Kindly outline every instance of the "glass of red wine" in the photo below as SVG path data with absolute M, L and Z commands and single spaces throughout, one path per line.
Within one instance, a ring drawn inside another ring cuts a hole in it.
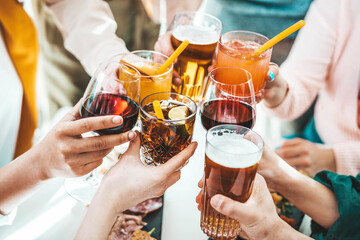
M 236 67 L 221 67 L 213 69 L 209 74 L 209 77 L 203 92 L 200 110 L 201 120 L 203 127 L 207 130 L 215 126 L 223 124 L 234 124 L 246 127 L 250 129 L 254 126 L 256 115 L 256 104 L 253 84 L 250 73 L 244 69 Z M 228 78 L 232 78 L 230 82 Z
M 118 134 L 126 132 L 132 129 L 135 125 L 138 119 L 139 111 L 140 83 L 140 73 L 133 67 L 125 63 L 112 61 L 101 64 L 89 83 L 83 97 L 80 109 L 80 114 L 82 118 L 109 115 L 120 115 L 123 119 L 123 124 L 117 127 L 99 130 L 84 134 L 83 137 L 88 137 L 102 135 Z M 90 173 L 82 177 L 65 179 L 64 186 L 69 195 L 78 200 L 89 205 L 93 197 L 101 180 L 96 168 Z

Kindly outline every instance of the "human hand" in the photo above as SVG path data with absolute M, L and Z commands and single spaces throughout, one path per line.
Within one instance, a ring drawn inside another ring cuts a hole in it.
M 180 169 L 193 154 L 197 146 L 196 142 L 191 143 L 188 147 L 165 163 L 159 166 L 145 166 L 140 160 L 140 156 L 139 152 L 140 148 L 140 139 L 138 135 L 130 144 L 128 149 L 121 157 L 118 163 L 115 164 L 104 177 L 100 186 L 98 198 L 104 197 L 106 199 L 98 202 L 105 201 L 107 205 L 112 205 L 116 212 L 121 212 L 147 199 L 160 196 L 164 194 L 165 190 L 179 180 L 180 176 Z
M 281 148 L 276 151 L 277 154 L 284 159 L 287 163 L 296 168 L 300 170 L 301 169 L 305 171 L 312 176 L 313 176 L 318 172 L 322 170 L 336 171 L 335 157 L 332 148 L 322 145 L 313 143 L 303 139 L 296 138 L 287 141 L 282 144 Z
M 167 56 L 170 56 L 175 50 L 172 45 L 171 40 L 171 32 L 166 32 L 166 33 L 160 36 L 154 46 L 155 51 L 159 52 Z M 173 85 L 178 86 L 179 86 L 182 84 L 182 80 L 180 76 L 174 68 L 173 73 L 173 77 L 172 79 Z M 175 64 L 177 60 L 175 60 L 174 64 Z
M 272 108 L 277 106 L 282 102 L 286 95 L 288 91 L 288 85 L 284 77 L 280 74 L 278 65 L 274 63 L 270 63 L 268 72 L 266 80 L 266 85 L 264 90 L 263 95 L 264 104 L 268 107 Z
M 45 179 L 58 176 L 69 177 L 84 175 L 96 168 L 102 163 L 102 159 L 116 146 L 126 142 L 134 138 L 135 134 L 132 132 L 104 136 L 82 137 L 81 134 L 96 130 L 110 128 L 118 126 L 122 124 L 123 120 L 120 116 L 108 116 L 94 117 L 81 119 L 79 111 L 80 106 L 80 102 L 51 130 L 42 141 L 30 150 L 35 153 L 39 160 L 39 165 Z

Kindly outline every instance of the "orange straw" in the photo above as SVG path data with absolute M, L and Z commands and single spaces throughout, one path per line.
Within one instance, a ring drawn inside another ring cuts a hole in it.
M 164 72 L 175 60 L 185 49 L 189 44 L 189 42 L 188 40 L 184 40 L 179 46 L 173 53 L 164 63 L 156 72 L 156 75 L 158 75 Z
M 305 21 L 303 20 L 301 20 L 286 29 L 268 41 L 261 46 L 255 51 L 257 52 L 261 52 L 266 50 L 270 48 L 280 41 L 287 37 L 301 28 L 305 25 Z
M 160 102 L 156 100 L 154 101 L 153 102 L 153 106 L 155 113 L 156 117 L 159 119 L 164 119 L 164 116 L 162 110 L 160 106 Z

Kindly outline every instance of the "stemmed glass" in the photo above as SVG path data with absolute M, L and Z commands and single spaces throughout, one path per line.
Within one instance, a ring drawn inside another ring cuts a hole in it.
M 100 65 L 97 71 L 91 80 L 84 94 L 80 110 L 80 114 L 82 118 L 107 115 L 120 115 L 123 119 L 123 124 L 117 127 L 98 130 L 94 132 L 87 133 L 84 137 L 124 133 L 132 129 L 135 125 L 137 121 L 139 112 L 140 80 L 140 73 L 134 68 L 127 64 L 111 61 Z M 96 169 L 90 173 L 82 177 L 65 179 L 64 184 L 66 191 L 74 198 L 89 205 L 93 197 L 102 178 L 97 173 Z
M 202 126 L 207 130 L 215 126 L 223 124 L 231 124 L 240 125 L 251 129 L 255 125 L 256 111 L 256 105 L 254 89 L 250 73 L 244 69 L 235 67 L 220 67 L 212 70 L 209 74 L 209 78 L 203 92 L 200 110 Z M 228 83 L 229 78 L 233 80 L 230 82 L 236 82 L 236 84 Z

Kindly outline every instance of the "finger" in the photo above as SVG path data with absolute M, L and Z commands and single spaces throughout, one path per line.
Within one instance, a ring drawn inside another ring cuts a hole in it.
M 129 147 L 128 148 L 124 154 L 125 155 L 135 155 L 135 156 L 139 155 L 140 147 L 140 142 L 141 144 L 139 133 L 138 131 L 134 131 L 135 135 L 130 143 Z
M 181 86 L 183 81 L 182 80 L 180 76 L 177 72 L 177 71 L 174 70 L 173 73 L 173 77 L 172 81 L 173 85 L 177 86 Z
M 77 103 L 73 108 L 73 109 L 68 112 L 62 119 L 61 121 L 73 121 L 81 118 L 80 115 L 80 108 L 82 100 L 81 98 Z
M 311 166 L 310 158 L 309 158 L 305 156 L 297 156 L 299 157 L 286 158 L 284 159 L 287 163 L 293 167 L 298 168 L 307 168 Z
M 204 183 L 204 182 L 203 178 L 201 178 L 198 183 L 198 187 L 201 188 L 203 187 Z
M 196 197 L 195 201 L 196 199 L 196 203 L 200 204 L 202 199 L 202 190 L 201 190 Z
M 161 52 L 162 53 L 168 56 L 170 56 L 174 51 L 174 49 L 171 43 L 171 34 L 172 33 L 168 32 L 163 35 L 159 37 L 158 41 L 156 42 L 154 47 L 155 51 Z
M 185 163 L 194 153 L 197 147 L 197 142 L 192 142 L 189 146 L 172 158 L 164 164 L 160 166 L 159 167 L 170 173 L 174 172 L 181 168 Z
M 116 127 L 116 126 L 120 126 L 123 122 L 123 118 L 119 116 L 115 116 L 111 115 L 113 116 L 105 116 L 93 117 L 85 118 L 70 122 L 67 122 L 64 126 L 62 130 L 63 134 L 71 136 L 75 136 L 80 135 L 87 132 Z
M 302 146 L 300 145 L 293 145 L 289 146 L 281 147 L 280 149 L 276 150 L 276 153 L 281 157 L 285 159 L 290 158 L 296 157 L 309 154 L 308 153 L 308 150 Z
M 71 142 L 73 143 L 71 147 L 68 151 L 71 151 L 77 153 L 83 153 L 103 150 L 115 147 L 116 146 L 120 145 L 129 141 L 130 141 L 135 138 L 135 133 L 131 131 L 120 134 L 108 135 L 89 137 L 77 139 L 75 139 Z
M 81 165 L 85 165 L 94 162 L 98 161 L 108 155 L 113 149 L 114 148 L 110 148 L 106 149 L 98 151 L 89 152 L 77 154 L 77 156 L 73 158 L 73 161 L 71 162 L 76 162 L 76 164 Z
M 81 175 L 84 175 L 90 172 L 98 167 L 102 164 L 103 160 L 101 158 L 100 160 L 93 162 L 89 163 L 85 165 L 84 166 L 82 170 L 83 170 L 83 174 Z
M 269 63 L 269 67 L 268 74 L 266 76 L 266 80 L 267 82 L 271 82 L 276 78 L 279 73 L 279 66 L 275 63 L 271 62 Z
M 289 146 L 296 145 L 306 142 L 306 140 L 299 138 L 292 138 L 294 139 L 290 139 L 284 142 L 283 142 L 282 146 Z

